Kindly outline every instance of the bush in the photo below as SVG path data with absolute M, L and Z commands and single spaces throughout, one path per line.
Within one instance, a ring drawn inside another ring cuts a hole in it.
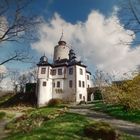
M 102 100 L 102 95 L 101 90 L 97 89 L 94 93 L 94 100 Z
M 48 106 L 52 107 L 57 106 L 63 103 L 64 102 L 60 99 L 57 98 L 49 100 L 48 105 Z
M 79 105 L 83 104 L 87 104 L 85 100 L 84 102 L 83 100 L 79 102 Z
M 86 136 L 91 138 L 95 140 L 101 139 L 102 140 L 117 140 L 117 133 L 108 123 L 102 122 L 97 122 L 90 124 L 86 125 L 84 129 L 84 133 Z
M 6 115 L 6 113 L 4 112 L 0 112 L 0 120 L 4 118 Z

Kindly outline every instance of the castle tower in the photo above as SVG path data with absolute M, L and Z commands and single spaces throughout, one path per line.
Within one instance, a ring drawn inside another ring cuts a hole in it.
M 52 100 L 52 78 L 50 74 L 51 68 L 52 70 L 51 64 L 48 63 L 48 60 L 46 56 L 45 55 L 40 58 L 40 62 L 37 64 L 38 68 L 37 79 L 38 77 L 37 84 L 37 103 L 39 107 L 42 106 L 44 106 L 51 98 Z
M 66 44 L 66 43 L 63 38 L 63 31 L 62 34 L 57 46 L 55 46 L 54 51 L 54 55 L 53 62 L 56 63 L 58 61 L 66 59 L 68 60 L 69 58 L 69 48 Z

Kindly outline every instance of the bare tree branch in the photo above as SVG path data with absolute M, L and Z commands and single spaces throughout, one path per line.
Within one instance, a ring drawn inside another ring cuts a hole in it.
M 20 40 L 26 38 L 26 39 L 32 37 L 34 36 L 30 34 L 33 33 L 34 30 L 36 25 L 40 23 L 40 22 L 35 16 L 31 16 L 31 17 L 24 14 L 24 10 L 27 10 L 25 9 L 31 2 L 31 0 L 25 0 L 28 2 L 23 3 L 22 1 L 18 1 L 14 0 L 15 8 L 15 14 L 14 11 L 11 20 L 9 21 L 8 22 L 7 26 L 4 25 L 7 23 L 2 23 L 4 22 L 0 21 L 0 43 L 4 41 L 13 41 Z M 10 1 L 6 0 L 3 0 L 4 3 L 5 1 L 3 8 L 6 7 L 4 11 L 0 11 L 0 17 L 3 16 L 7 19 L 9 17 L 6 17 L 4 12 L 6 12 L 10 11 L 10 5 L 7 9 L 7 5 L 9 5 Z
M 11 55 L 10 56 L 10 57 L 5 60 L 1 62 L 0 61 L 0 65 L 2 65 L 10 61 L 17 61 L 29 63 L 34 63 L 32 61 L 32 57 L 26 52 L 20 51 L 16 51 Z

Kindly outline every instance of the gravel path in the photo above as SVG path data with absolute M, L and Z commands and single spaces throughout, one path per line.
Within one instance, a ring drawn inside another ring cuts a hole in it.
M 81 106 L 76 107 L 76 105 L 74 108 L 74 106 L 70 108 L 69 111 L 75 113 L 81 114 L 86 116 L 91 119 L 94 119 L 96 121 L 101 121 L 99 120 L 106 122 L 107 122 L 117 129 L 131 135 L 138 137 L 140 140 L 140 125 L 138 124 L 126 121 L 117 119 L 110 116 L 104 113 L 100 112 L 98 112 L 88 109 L 88 107 L 84 106 L 86 107 L 79 107 Z

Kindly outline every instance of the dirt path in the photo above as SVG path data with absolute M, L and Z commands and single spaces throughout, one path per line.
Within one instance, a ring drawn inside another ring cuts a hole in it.
M 96 121 L 101 121 L 99 120 L 106 122 L 107 122 L 117 129 L 126 133 L 137 137 L 140 138 L 140 125 L 135 123 L 132 123 L 127 121 L 116 119 L 104 113 L 98 112 L 91 110 L 87 107 L 85 107 L 75 106 L 71 107 L 69 111 L 74 113 L 78 113 L 86 116 L 91 119 L 94 119 Z

